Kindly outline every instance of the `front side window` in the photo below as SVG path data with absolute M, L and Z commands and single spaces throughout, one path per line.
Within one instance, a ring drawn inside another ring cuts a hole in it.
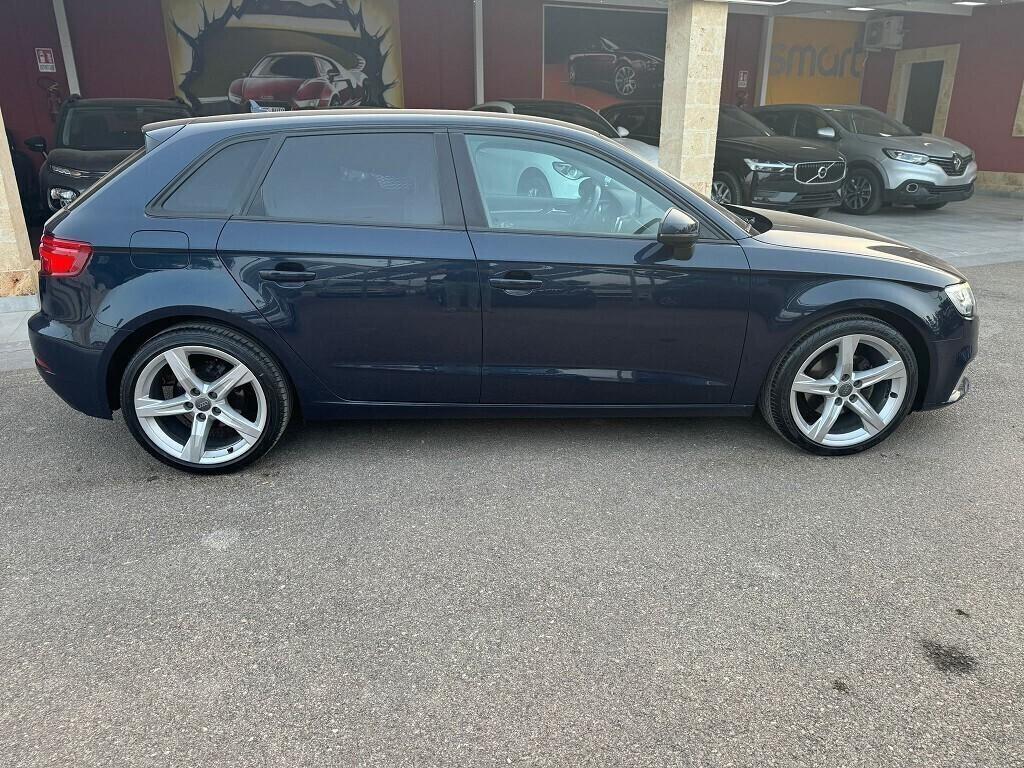
M 825 119 L 815 113 L 809 112 L 800 112 L 797 116 L 795 124 L 794 133 L 795 137 L 810 139 L 819 139 L 818 130 L 822 128 L 831 127 Z
M 285 140 L 264 181 L 250 210 L 250 214 L 276 219 L 343 224 L 438 227 L 444 223 L 438 177 L 438 166 L 434 135 L 426 133 L 384 133 L 372 134 L 334 134 L 291 137 Z
M 875 109 L 826 109 L 830 116 L 851 132 L 862 135 L 881 137 L 915 136 L 920 134 L 902 123 L 876 110 Z
M 793 123 L 793 113 L 785 111 L 768 111 L 764 112 L 759 112 L 755 118 L 764 124 L 778 135 L 787 136 L 791 135 L 791 131 Z
M 234 213 L 240 203 L 239 197 L 253 168 L 267 144 L 267 138 L 232 144 L 218 151 L 188 176 L 165 201 L 162 207 L 167 212 L 185 214 L 224 215 Z
M 526 138 L 479 135 L 466 136 L 468 149 L 489 228 L 560 234 L 655 237 L 661 220 L 673 203 L 646 184 L 615 166 L 586 152 L 559 144 Z

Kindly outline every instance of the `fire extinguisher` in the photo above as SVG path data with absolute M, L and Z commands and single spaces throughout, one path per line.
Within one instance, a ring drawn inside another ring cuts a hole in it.
M 37 79 L 37 84 L 46 91 L 48 110 L 51 120 L 55 122 L 59 113 L 64 100 L 64 95 L 59 84 L 55 79 L 45 76 Z

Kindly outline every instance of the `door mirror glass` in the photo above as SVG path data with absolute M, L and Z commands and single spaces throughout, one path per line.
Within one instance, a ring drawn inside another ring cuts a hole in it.
M 677 247 L 682 246 L 691 246 L 697 242 L 699 235 L 699 222 L 686 213 L 676 208 L 671 208 L 666 213 L 660 225 L 658 233 L 658 241 L 665 245 Z
M 620 138 L 627 138 L 630 134 L 629 130 L 623 126 L 619 125 L 620 126 L 616 126 L 616 132 Z
M 32 151 L 45 155 L 48 150 L 48 146 L 44 137 L 36 135 L 25 140 L 25 145 Z
M 830 140 L 836 140 L 836 133 L 834 127 L 829 126 L 818 127 L 816 133 L 819 138 Z

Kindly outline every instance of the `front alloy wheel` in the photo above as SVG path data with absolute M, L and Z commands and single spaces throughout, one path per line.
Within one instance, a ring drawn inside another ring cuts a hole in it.
M 883 432 L 901 410 L 907 391 L 907 371 L 900 354 L 886 340 L 870 335 L 850 334 L 825 343 L 805 359 L 791 385 L 790 408 L 796 424 L 806 438 L 826 447 L 844 447 L 855 446 Z
M 917 362 L 910 344 L 894 327 L 873 318 L 856 316 L 834 320 L 808 333 L 775 362 L 762 391 L 760 409 L 766 420 L 777 432 L 805 450 L 823 455 L 846 454 L 865 450 L 880 442 L 893 432 L 912 407 L 917 388 Z
M 122 381 L 121 400 L 127 425 L 139 442 L 163 462 L 192 471 L 213 472 L 234 469 L 251 462 L 270 449 L 283 432 L 292 404 L 282 371 L 261 347 L 232 330 L 211 325 L 175 328 L 154 338 L 140 349 L 129 364 Z
M 715 180 L 712 182 L 711 197 L 713 201 L 722 205 L 731 204 L 735 201 L 732 198 L 732 191 L 728 183 L 723 180 Z

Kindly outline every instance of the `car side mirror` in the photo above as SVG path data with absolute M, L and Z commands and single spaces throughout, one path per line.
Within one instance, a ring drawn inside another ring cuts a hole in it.
M 623 126 L 616 126 L 616 132 L 620 138 L 627 138 L 630 134 L 629 130 Z
M 48 151 L 48 147 L 46 139 L 43 137 L 38 135 L 36 136 L 32 136 L 25 140 L 25 145 L 31 150 L 41 154 L 46 155 Z
M 659 227 L 657 240 L 664 245 L 675 247 L 692 248 L 699 238 L 700 223 L 686 213 L 676 208 L 670 208 L 666 213 Z
M 830 140 L 836 140 L 836 133 L 834 128 L 830 126 L 825 126 L 817 129 L 816 133 L 819 138 Z

